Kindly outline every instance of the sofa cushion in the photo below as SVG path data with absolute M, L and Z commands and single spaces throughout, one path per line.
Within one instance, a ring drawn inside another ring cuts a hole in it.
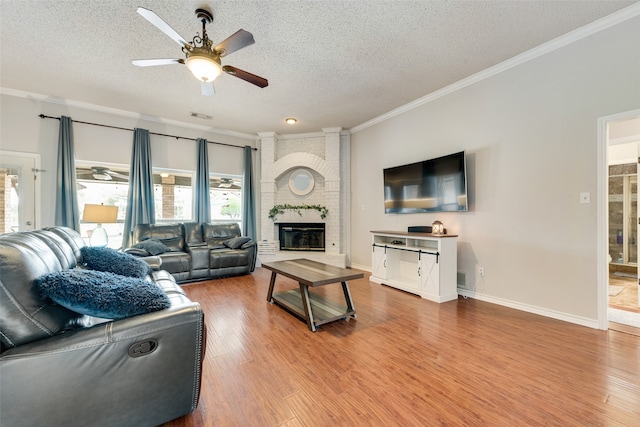
M 185 243 L 188 245 L 197 245 L 203 243 L 202 234 L 202 227 L 201 223 L 193 222 L 187 222 L 183 223 L 184 229 Z
M 250 260 L 249 251 L 245 250 L 236 250 L 225 248 L 226 249 L 211 250 L 209 259 L 210 265 L 210 269 L 216 269 L 233 267 L 246 266 L 250 264 Z
M 239 225 L 236 223 L 203 223 L 202 226 L 203 238 L 210 248 L 214 248 L 224 244 L 224 242 L 232 238 L 241 236 L 241 231 Z
M 111 248 L 103 247 L 83 247 L 81 250 L 83 264 L 90 269 L 118 274 L 123 276 L 127 276 L 139 278 L 143 278 L 147 276 L 150 270 L 148 264 L 142 260 L 137 258 L 130 254 L 119 252 Z
M 58 304 L 75 312 L 95 317 L 110 319 L 119 319 L 164 309 L 170 307 L 170 301 L 162 289 L 152 282 L 137 278 L 123 276 L 107 272 L 77 269 L 73 269 L 46 274 L 36 279 L 33 284 L 41 293 L 43 297 L 49 298 Z
M 179 223 L 175 224 L 139 224 L 134 228 L 133 235 L 133 242 L 140 242 L 147 239 L 155 238 L 161 241 L 164 245 L 168 247 L 170 251 L 180 252 L 185 250 L 185 244 L 183 232 L 183 225 Z
M 162 261 L 161 268 L 172 274 L 175 274 L 185 272 L 190 272 L 192 263 L 190 254 L 185 252 L 170 252 L 172 251 L 159 255 Z M 182 280 L 179 279 L 176 276 L 176 280 Z
M 169 251 L 169 248 L 165 245 L 160 240 L 155 238 L 150 238 L 152 239 L 147 239 L 137 243 L 131 247 L 133 248 L 145 250 L 148 253 L 145 255 L 158 255 Z
M 252 240 L 248 237 L 235 237 L 224 242 L 224 245 L 232 249 L 237 249 L 239 248 L 246 243 Z

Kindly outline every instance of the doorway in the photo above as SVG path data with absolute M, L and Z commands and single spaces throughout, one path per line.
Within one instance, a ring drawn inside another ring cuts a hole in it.
M 36 175 L 39 170 L 40 162 L 40 156 L 36 154 L 0 151 L 0 234 L 18 231 L 26 231 L 35 229 L 40 221 L 37 204 L 39 193 L 39 183 Z
M 640 220 L 638 213 L 638 162 L 640 154 L 640 117 L 636 113 L 613 119 L 606 121 L 606 196 L 607 259 L 606 308 L 607 328 L 640 334 L 640 302 L 638 291 L 640 287 L 638 279 L 638 243 L 640 239 L 638 224 Z

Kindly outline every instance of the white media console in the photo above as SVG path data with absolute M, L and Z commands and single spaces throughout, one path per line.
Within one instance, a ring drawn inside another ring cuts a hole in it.
M 457 299 L 457 235 L 435 235 L 428 233 L 382 231 L 372 231 L 372 273 L 370 281 L 381 284 L 385 284 L 439 303 Z

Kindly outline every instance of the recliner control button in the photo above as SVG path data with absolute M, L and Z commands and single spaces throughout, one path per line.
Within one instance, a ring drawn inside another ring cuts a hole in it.
M 158 345 L 156 340 L 152 339 L 146 341 L 135 343 L 129 347 L 128 353 L 130 357 L 135 358 L 147 355 L 153 353 L 156 349 Z

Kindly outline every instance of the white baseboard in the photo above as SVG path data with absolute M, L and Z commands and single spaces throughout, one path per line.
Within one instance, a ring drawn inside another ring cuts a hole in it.
M 591 319 L 572 315 L 565 313 L 538 307 L 491 296 L 460 288 L 458 288 L 458 294 L 462 296 L 471 298 L 523 311 L 551 318 L 576 324 L 596 329 L 599 329 L 599 327 L 597 319 Z
M 370 274 L 371 272 L 371 267 L 369 266 L 357 264 L 352 263 L 350 266 L 352 268 L 369 272 Z
M 483 301 L 511 308 L 518 310 L 543 316 L 595 329 L 599 329 L 598 319 L 593 319 L 572 315 L 566 313 L 548 309 L 521 303 L 487 295 L 462 288 L 457 288 L 458 295 Z M 369 266 L 357 264 L 352 264 L 350 267 L 371 273 L 371 269 Z

